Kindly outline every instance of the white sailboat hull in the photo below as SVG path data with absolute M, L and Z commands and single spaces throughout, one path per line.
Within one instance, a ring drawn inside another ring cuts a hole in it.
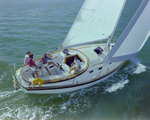
M 103 78 L 96 80 L 93 82 L 92 81 L 86 84 L 82 85 L 77 85 L 73 86 L 73 85 L 69 87 L 60 88 L 58 89 L 54 89 L 40 90 L 35 90 L 29 91 L 25 89 L 25 88 L 21 86 L 22 90 L 26 93 L 39 94 L 52 94 L 65 93 L 75 91 L 86 88 L 90 87 L 99 83 L 105 80 L 117 72 L 121 66 L 119 68 L 110 74 Z

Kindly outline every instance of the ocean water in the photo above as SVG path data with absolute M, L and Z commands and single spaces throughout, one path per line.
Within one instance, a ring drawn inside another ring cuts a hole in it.
M 0 120 L 149 120 L 150 118 L 150 47 L 150 39 L 148 40 L 143 48 L 135 58 L 126 62 L 116 74 L 103 82 L 88 88 L 69 93 L 49 95 L 32 95 L 23 93 L 20 88 L 16 91 L 13 86 L 12 77 L 15 73 L 14 64 L 16 69 L 22 65 L 22 60 L 28 50 L 29 50 L 34 54 L 35 58 L 41 56 L 45 52 L 53 51 L 62 43 L 78 12 L 84 1 L 85 0 L 0 0 Z M 138 7 L 142 0 L 127 0 L 124 10 L 115 33 L 115 37 L 118 37 L 122 32 Z

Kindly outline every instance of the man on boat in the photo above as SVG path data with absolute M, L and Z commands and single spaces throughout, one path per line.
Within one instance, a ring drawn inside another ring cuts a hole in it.
M 30 54 L 29 57 L 30 58 L 28 63 L 29 63 L 30 68 L 33 72 L 33 76 L 34 78 L 36 73 L 36 78 L 38 78 L 38 72 L 36 70 L 37 66 L 36 65 L 32 59 L 33 59 L 33 54 Z
M 29 56 L 31 53 L 32 52 L 28 51 L 25 56 L 24 63 L 24 65 L 28 65 L 29 60 L 30 60 Z
M 71 65 L 69 72 L 69 76 L 72 70 L 74 70 L 74 74 L 78 72 L 77 71 L 81 68 L 81 65 L 80 60 L 77 59 L 77 56 L 74 56 L 74 61 Z M 72 67 L 75 63 L 76 66 L 72 68 Z
M 47 66 L 52 64 L 57 67 L 60 67 L 53 62 L 48 62 L 48 60 L 52 60 L 58 57 L 56 55 L 53 59 L 51 55 L 51 58 L 50 59 L 47 55 L 47 54 L 46 52 L 39 62 L 42 62 L 44 67 L 50 75 L 52 75 L 49 71 L 47 67 Z

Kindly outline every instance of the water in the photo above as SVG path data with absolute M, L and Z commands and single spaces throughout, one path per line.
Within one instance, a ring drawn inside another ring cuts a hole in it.
M 31 120 L 71 120 L 142 120 L 149 120 L 150 116 L 150 53 L 149 55 L 150 47 L 150 38 L 146 43 L 144 47 L 134 59 L 127 61 L 124 65 L 116 74 L 105 81 L 92 87 L 69 93 L 49 95 L 32 95 L 23 93 L 21 89 L 15 91 L 12 82 L 12 77 L 15 73 L 13 64 L 18 60 L 22 59 L 27 51 L 29 50 L 37 57 L 48 51 L 54 51 L 56 47 L 62 43 L 84 0 L 0 0 L 0 71 L 0 119 L 5 120 L 20 120 L 24 119 Z M 120 21 L 114 36 L 118 37 L 124 29 L 142 0 L 127 0 L 127 2 Z M 16 66 L 17 69 L 23 62 L 19 62 Z

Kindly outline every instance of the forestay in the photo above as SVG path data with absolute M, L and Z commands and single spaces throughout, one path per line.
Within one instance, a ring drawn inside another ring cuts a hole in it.
M 122 34 L 119 38 L 115 45 L 109 53 L 105 58 L 103 62 L 101 63 L 106 63 L 122 61 L 126 60 L 131 59 L 137 55 L 138 53 L 142 48 L 150 35 L 150 13 L 149 15 L 150 9 L 150 1 L 148 0 L 143 0 L 143 1 L 135 14 L 131 20 Z
M 126 0 L 85 0 L 85 1 L 78 14 L 73 24 L 64 41 L 62 45 L 62 47 L 68 47 L 82 44 L 87 43 L 93 42 L 101 40 L 108 39 L 112 34 L 115 28 L 121 13 L 124 6 Z

